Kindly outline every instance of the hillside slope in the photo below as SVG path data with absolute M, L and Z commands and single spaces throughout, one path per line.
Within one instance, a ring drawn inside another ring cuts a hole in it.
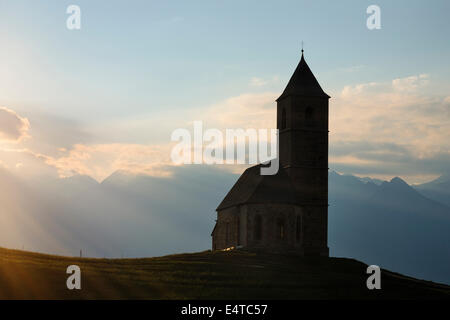
M 154 299 L 331 299 L 354 298 L 358 299 L 397 298 L 405 299 L 414 298 L 450 298 L 450 287 L 406 277 L 383 270 L 381 283 L 382 289 L 369 291 L 366 287 L 366 265 L 355 260 L 340 258 L 308 258 L 292 255 L 271 254 L 242 251 L 214 252 L 207 251 L 189 254 L 182 254 L 153 258 L 131 259 L 98 259 L 55 256 L 0 248 L 0 299 L 7 299 Z M 66 290 L 66 267 L 73 264 L 79 265 L 82 273 L 81 290 Z

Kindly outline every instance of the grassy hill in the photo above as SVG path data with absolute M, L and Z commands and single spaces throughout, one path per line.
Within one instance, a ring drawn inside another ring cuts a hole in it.
M 450 287 L 430 282 L 418 280 L 383 270 L 381 283 L 382 289 L 369 291 L 366 287 L 366 265 L 353 259 L 337 258 L 307 258 L 294 255 L 273 254 L 242 251 L 212 252 L 208 251 L 189 254 L 179 254 L 153 258 L 131 259 L 98 259 L 55 256 L 0 248 L 0 299 L 196 299 L 299 299 L 354 298 L 358 299 L 397 298 L 450 298 Z M 66 267 L 72 264 L 79 265 L 82 273 L 82 290 L 67 290 L 66 285 Z

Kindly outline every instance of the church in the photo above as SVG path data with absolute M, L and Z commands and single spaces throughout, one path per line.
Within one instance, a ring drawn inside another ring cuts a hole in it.
M 260 175 L 261 164 L 246 169 L 217 208 L 217 220 L 211 235 L 213 250 L 241 247 L 277 252 L 295 252 L 302 255 L 312 255 L 329 256 L 327 243 L 328 207 L 328 102 L 330 97 L 322 89 L 306 62 L 302 51 L 300 61 L 281 96 L 277 100 L 277 125 L 279 137 L 278 155 L 280 167 L 276 175 Z

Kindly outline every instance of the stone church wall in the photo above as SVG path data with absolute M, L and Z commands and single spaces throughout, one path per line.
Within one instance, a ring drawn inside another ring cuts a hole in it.
M 218 212 L 218 220 L 213 235 L 213 250 L 218 250 L 233 247 L 243 246 L 252 248 L 276 251 L 295 251 L 301 254 L 327 255 L 327 214 L 326 207 L 320 206 L 310 206 L 302 207 L 286 204 L 247 204 L 225 209 Z

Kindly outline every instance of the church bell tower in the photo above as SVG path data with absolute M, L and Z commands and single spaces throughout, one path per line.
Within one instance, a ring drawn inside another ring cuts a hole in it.
M 324 92 L 304 59 L 302 50 L 301 60 L 282 94 L 277 100 L 277 127 L 279 131 L 279 153 L 280 167 L 285 169 L 290 177 L 304 207 L 305 215 L 309 222 L 310 235 L 305 238 L 311 239 L 311 247 L 315 247 L 319 254 L 328 254 L 327 239 L 328 193 L 328 101 L 330 97 Z
M 277 100 L 277 127 L 279 131 L 279 151 L 278 156 L 280 167 L 275 175 L 261 175 L 261 164 L 247 168 L 216 209 L 218 219 L 212 232 L 212 249 L 217 250 L 244 247 L 275 252 L 293 252 L 303 255 L 329 256 L 327 243 L 328 207 L 328 101 L 330 97 L 323 91 L 305 61 L 302 50 L 301 60 L 282 94 Z

